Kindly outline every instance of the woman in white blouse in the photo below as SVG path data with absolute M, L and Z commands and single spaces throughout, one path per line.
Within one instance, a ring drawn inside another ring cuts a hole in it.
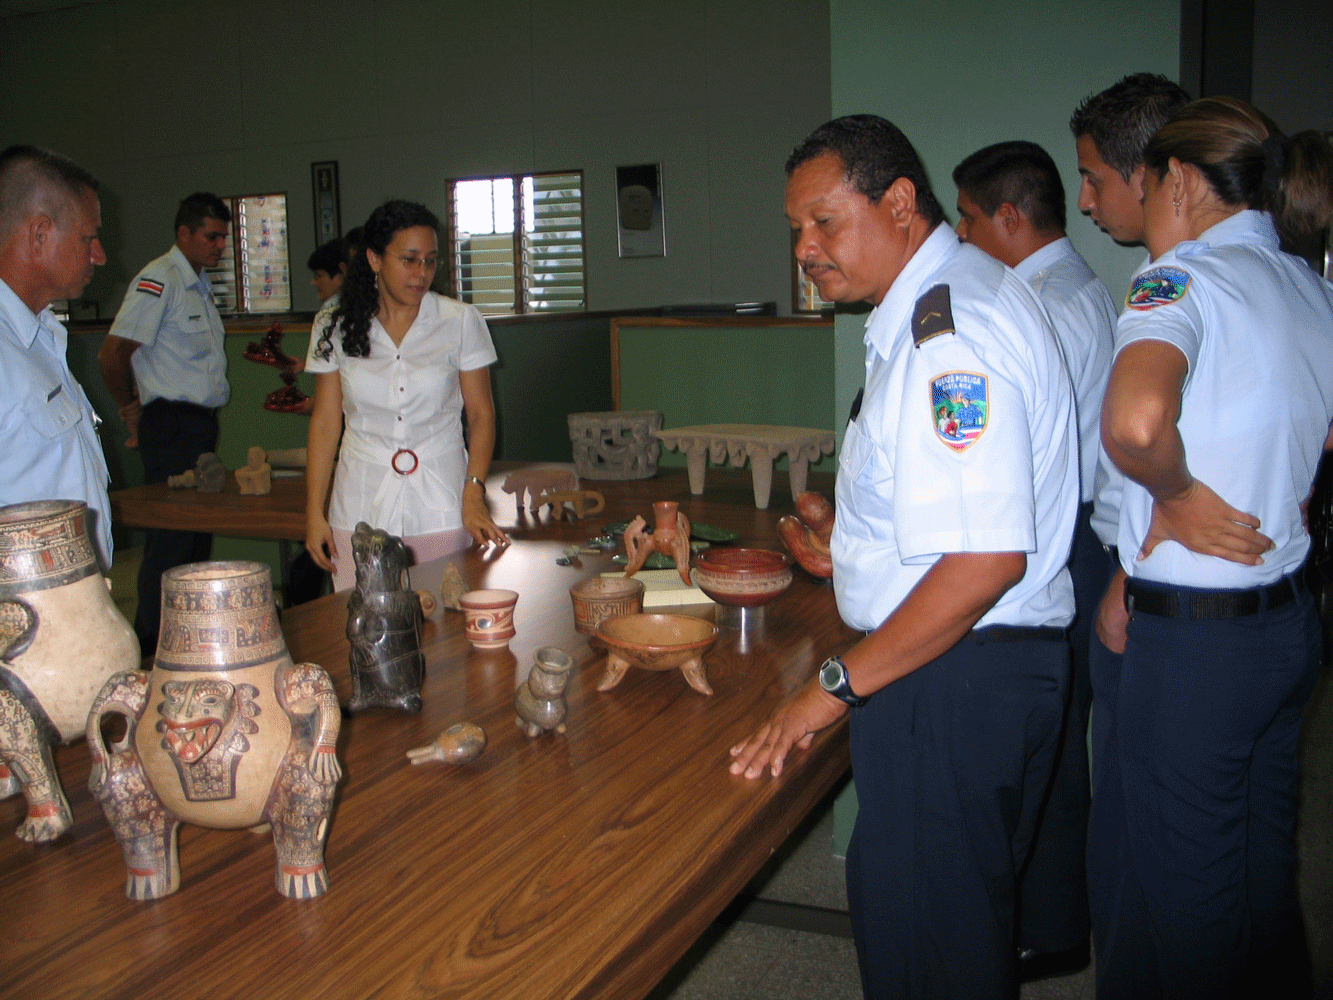
M 350 535 L 360 520 L 403 538 L 419 564 L 464 548 L 471 542 L 507 544 L 508 538 L 494 523 L 485 504 L 484 485 L 493 452 L 496 425 L 488 368 L 497 358 L 484 320 L 475 308 L 430 291 L 438 261 L 437 218 L 424 206 L 395 199 L 376 208 L 364 227 L 365 255 L 353 261 L 337 308 L 316 318 L 305 369 L 316 376 L 315 406 L 309 431 L 307 477 L 307 548 L 316 563 L 333 574 L 336 591 L 355 585 Z M 460 414 L 466 410 L 469 441 L 465 447 Z

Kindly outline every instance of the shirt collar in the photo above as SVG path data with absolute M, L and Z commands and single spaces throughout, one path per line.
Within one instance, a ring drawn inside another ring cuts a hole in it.
M 910 318 L 911 308 L 920 294 L 922 284 L 949 259 L 957 253 L 960 245 L 955 232 L 943 221 L 930 234 L 909 260 L 896 278 L 884 298 L 868 317 L 865 338 L 882 356 L 886 357 L 904 317 Z
M 180 270 L 185 279 L 187 285 L 197 285 L 205 295 L 211 294 L 212 290 L 211 282 L 203 270 L 197 272 L 192 268 L 191 264 L 177 245 L 173 245 L 168 253 L 171 263 Z
M 1280 240 L 1271 216 L 1267 213 L 1248 208 L 1230 216 L 1202 233 L 1197 240 L 1183 242 L 1173 249 L 1177 256 L 1185 256 L 1212 247 L 1229 244 L 1255 244 L 1277 252 L 1280 248 Z
M 1062 237 L 1040 248 L 1018 263 L 1013 269 L 1021 279 L 1029 283 L 1037 275 L 1065 257 L 1075 252 L 1072 242 L 1066 237 Z
M 26 348 L 31 348 L 39 330 L 45 328 L 59 343 L 65 330 L 48 308 L 44 308 L 39 314 L 34 314 L 18 295 L 0 278 L 0 314 L 14 333 L 19 342 Z

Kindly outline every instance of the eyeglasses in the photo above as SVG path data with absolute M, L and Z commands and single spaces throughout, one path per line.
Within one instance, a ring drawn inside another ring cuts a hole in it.
M 428 272 L 436 271 L 438 264 L 438 256 L 419 257 L 411 256 L 403 256 L 398 254 L 390 253 L 389 255 L 400 261 L 405 268 L 412 271 L 423 269 Z

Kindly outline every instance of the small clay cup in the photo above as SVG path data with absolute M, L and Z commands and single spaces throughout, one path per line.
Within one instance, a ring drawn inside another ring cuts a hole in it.
M 635 579 L 594 577 L 574 584 L 569 588 L 573 609 L 576 631 L 585 635 L 594 635 L 598 625 L 606 619 L 641 612 L 645 584 Z
M 465 615 L 465 634 L 470 643 L 478 649 L 498 649 L 506 647 L 509 641 L 516 633 L 514 625 L 514 609 L 519 595 L 516 591 L 500 589 L 484 589 L 466 592 L 459 600 Z

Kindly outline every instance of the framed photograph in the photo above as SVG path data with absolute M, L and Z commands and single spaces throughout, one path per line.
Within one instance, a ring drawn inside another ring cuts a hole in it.
M 661 164 L 616 167 L 616 179 L 619 256 L 623 258 L 634 257 L 665 257 L 665 244 Z
M 341 236 L 340 203 L 339 196 L 338 161 L 312 163 L 312 184 L 317 247 Z

